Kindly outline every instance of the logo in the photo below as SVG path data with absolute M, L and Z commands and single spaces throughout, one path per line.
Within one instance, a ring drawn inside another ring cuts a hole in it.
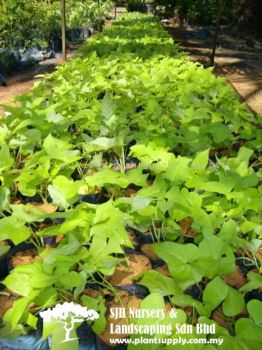
M 44 311 L 40 312 L 40 315 L 43 319 L 44 323 L 61 323 L 64 325 L 65 335 L 65 340 L 62 342 L 66 342 L 78 339 L 79 338 L 71 338 L 70 335 L 71 332 L 74 328 L 76 323 L 81 323 L 84 321 L 93 321 L 99 318 L 99 314 L 95 310 L 91 309 L 86 309 L 88 308 L 80 305 L 81 304 L 76 304 L 72 302 L 66 302 L 62 304 L 57 304 L 54 308 L 50 308 Z

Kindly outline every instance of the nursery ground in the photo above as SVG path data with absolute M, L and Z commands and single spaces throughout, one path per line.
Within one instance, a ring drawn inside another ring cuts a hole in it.
M 220 34 L 218 44 L 215 61 L 216 65 L 215 70 L 216 74 L 226 76 L 229 82 L 238 93 L 243 101 L 245 101 L 253 112 L 260 114 L 262 113 L 262 41 L 254 38 L 250 35 L 241 33 L 225 31 Z M 198 61 L 207 66 L 209 65 L 209 58 L 212 46 L 212 36 L 204 30 L 206 28 L 185 26 L 185 28 L 180 28 L 176 23 L 167 24 L 167 29 L 173 37 L 175 41 L 179 43 L 182 51 L 188 52 L 193 61 Z
M 262 114 L 262 43 L 258 42 L 259 47 L 249 47 L 246 43 L 247 41 L 245 37 L 231 35 L 227 32 L 220 35 L 216 58 L 216 66 L 215 70 L 217 74 L 226 76 L 229 82 L 238 93 L 242 100 L 246 102 L 251 110 L 256 113 Z M 26 92 L 31 89 L 35 82 L 40 79 L 34 76 L 53 71 L 57 65 L 61 63 L 60 57 L 52 59 L 46 60 L 42 62 L 37 66 L 13 73 L 7 80 L 7 87 L 0 87 L 0 104 L 9 104 L 11 99 Z M 173 36 L 176 42 L 179 42 L 182 50 L 190 53 L 192 61 L 198 61 L 207 66 L 209 62 L 209 56 L 211 51 L 212 39 L 201 35 L 201 30 L 195 33 L 193 28 L 186 27 L 182 29 L 175 24 L 171 23 L 167 28 Z M 117 15 L 123 13 L 124 8 L 119 7 L 117 10 Z M 73 55 L 74 50 L 70 50 L 69 57 Z M 114 15 L 114 8 L 111 13 Z

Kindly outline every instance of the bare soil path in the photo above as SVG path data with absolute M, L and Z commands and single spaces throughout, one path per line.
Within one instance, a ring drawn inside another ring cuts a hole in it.
M 28 67 L 27 69 L 20 70 L 13 73 L 7 78 L 6 82 L 7 86 L 0 86 L 0 104 L 6 104 L 10 103 L 11 99 L 18 95 L 20 95 L 28 91 L 33 87 L 34 83 L 41 79 L 37 78 L 36 75 L 48 73 L 53 71 L 57 65 L 61 63 L 61 59 L 60 61 L 59 58 L 53 58 L 41 62 L 37 65 L 32 67 Z
M 256 114 L 262 114 L 262 42 L 236 32 L 225 31 L 219 35 L 219 47 L 218 45 L 215 61 L 215 73 L 226 77 L 229 82 L 238 93 L 241 99 L 246 102 L 249 108 Z M 196 61 L 200 62 L 206 66 L 209 66 L 209 60 L 212 44 L 212 38 L 209 33 L 205 33 L 205 28 L 195 28 L 187 26 L 181 29 L 176 23 L 171 21 L 171 23 L 166 25 L 166 29 L 171 33 L 175 41 L 179 43 L 181 50 L 189 53 L 192 61 Z
M 42 79 L 37 75 L 43 74 L 50 73 L 55 70 L 56 66 L 57 66 L 63 63 L 62 60 L 61 55 L 56 55 L 55 58 L 48 59 L 41 62 L 37 65 L 22 69 L 16 71 L 9 75 L 6 80 L 6 86 L 0 86 L 0 110 L 0 114 L 3 110 L 1 105 L 8 105 L 13 104 L 12 99 L 27 92 L 33 87 L 35 83 Z M 80 45 L 75 45 L 68 50 L 68 58 L 71 58 L 74 54 L 79 46 Z

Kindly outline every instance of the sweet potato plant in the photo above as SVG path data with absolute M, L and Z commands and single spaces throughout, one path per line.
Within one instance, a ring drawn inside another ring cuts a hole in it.
M 67 300 L 96 310 L 101 317 L 93 323 L 93 331 L 100 336 L 107 325 L 106 294 L 111 294 L 121 306 L 121 293 L 109 280 L 120 267 L 128 263 L 128 251 L 141 253 L 141 242 L 144 238 L 163 269 L 152 268 L 142 272 L 134 282 L 147 290 L 141 305 L 153 300 L 153 307 L 160 308 L 166 303 L 178 309 L 177 323 L 217 323 L 217 333 L 211 337 L 223 339 L 220 350 L 260 350 L 262 345 L 261 258 L 262 206 L 261 167 L 261 119 L 251 114 L 226 84 L 224 78 L 216 78 L 211 70 L 189 61 L 152 15 L 127 14 L 90 40 L 77 56 L 38 83 L 30 93 L 17 98 L 18 106 L 6 106 L 0 127 L 0 214 L 0 251 L 3 259 L 10 260 L 15 248 L 25 244 L 34 245 L 36 254 L 31 263 L 10 267 L 8 274 L 2 278 L 2 294 L 15 295 L 15 302 L 2 316 L 1 338 L 24 334 L 37 327 L 39 312 Z M 214 350 L 216 345 L 192 344 L 185 349 Z M 150 349 L 172 349 L 171 345 L 150 345 Z M 70 342 L 70 349 L 78 349 L 78 341 Z M 87 291 L 93 286 L 97 287 L 95 296 Z M 62 349 L 58 343 L 52 342 L 52 349 Z M 55 328 L 43 333 L 51 338 Z M 171 338 L 179 337 L 174 328 Z

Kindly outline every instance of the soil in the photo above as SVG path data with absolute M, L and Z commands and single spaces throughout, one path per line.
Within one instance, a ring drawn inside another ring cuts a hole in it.
M 133 280 L 137 279 L 139 275 L 147 270 L 151 269 L 151 264 L 149 258 L 143 255 L 133 254 L 128 254 L 127 256 L 128 260 L 126 264 L 123 266 L 118 266 L 116 269 L 114 274 L 109 278 L 109 282 L 114 286 L 122 286 L 126 285 L 134 283 L 133 282 Z
M 164 265 L 157 267 L 155 270 L 159 272 L 165 276 L 169 277 L 171 276 L 169 270 L 168 271 L 168 267 L 165 263 Z
M 16 71 L 9 76 L 6 81 L 7 86 L 0 86 L 0 104 L 14 105 L 12 99 L 27 92 L 32 89 L 35 83 L 41 80 L 43 78 L 37 78 L 36 75 L 50 73 L 54 71 L 55 67 L 62 63 L 61 57 L 57 57 L 40 62 L 39 65 L 37 65 Z
M 86 295 L 90 296 L 94 298 L 97 298 L 99 296 L 100 292 L 99 290 L 94 289 L 87 287 L 87 289 L 86 287 L 82 293 L 82 295 Z
M 225 328 L 230 331 L 231 330 L 230 327 L 226 321 L 222 311 L 223 310 L 219 309 L 214 311 L 212 316 L 213 320 L 214 320 L 221 326 Z
M 29 203 L 38 209 L 48 214 L 56 212 L 56 211 L 58 207 L 48 203 L 42 203 L 34 202 Z
M 262 114 L 262 40 L 255 39 L 250 34 L 244 33 L 240 33 L 233 29 L 223 28 L 220 33 L 218 43 L 215 60 L 215 67 L 214 71 L 217 75 L 226 77 L 233 88 L 239 95 L 241 100 L 246 102 L 250 110 L 257 114 Z M 206 67 L 210 65 L 210 56 L 212 49 L 212 33 L 205 28 L 201 27 L 195 27 L 187 25 L 183 28 L 178 27 L 180 26 L 172 19 L 165 27 L 179 45 L 181 50 L 190 54 L 190 59 L 195 62 L 200 62 Z
M 14 269 L 16 266 L 29 264 L 33 263 L 35 256 L 39 255 L 36 249 L 29 249 L 27 250 L 21 251 L 16 253 L 15 255 L 11 257 L 11 264 Z
M 11 293 L 8 289 L 3 289 L 5 290 L 1 290 L 1 293 L 6 293 L 6 295 L 0 295 L 0 318 L 1 320 L 6 311 L 12 307 L 13 305 L 13 304 L 18 297 Z
M 146 255 L 152 260 L 158 260 L 159 258 L 154 251 L 152 247 L 152 244 L 145 244 L 141 246 L 141 251 Z
M 127 197 L 134 197 L 136 194 L 137 192 L 138 191 L 132 188 L 128 188 L 124 190 L 124 196 Z
M 229 275 L 224 276 L 223 278 L 226 283 L 232 287 L 239 289 L 242 286 L 246 283 L 246 279 L 241 270 L 239 266 L 237 266 L 236 271 Z
M 197 235 L 197 233 L 192 230 L 191 227 L 192 223 L 192 219 L 188 218 L 182 219 L 179 223 L 181 230 L 184 236 L 191 237 L 196 237 Z

